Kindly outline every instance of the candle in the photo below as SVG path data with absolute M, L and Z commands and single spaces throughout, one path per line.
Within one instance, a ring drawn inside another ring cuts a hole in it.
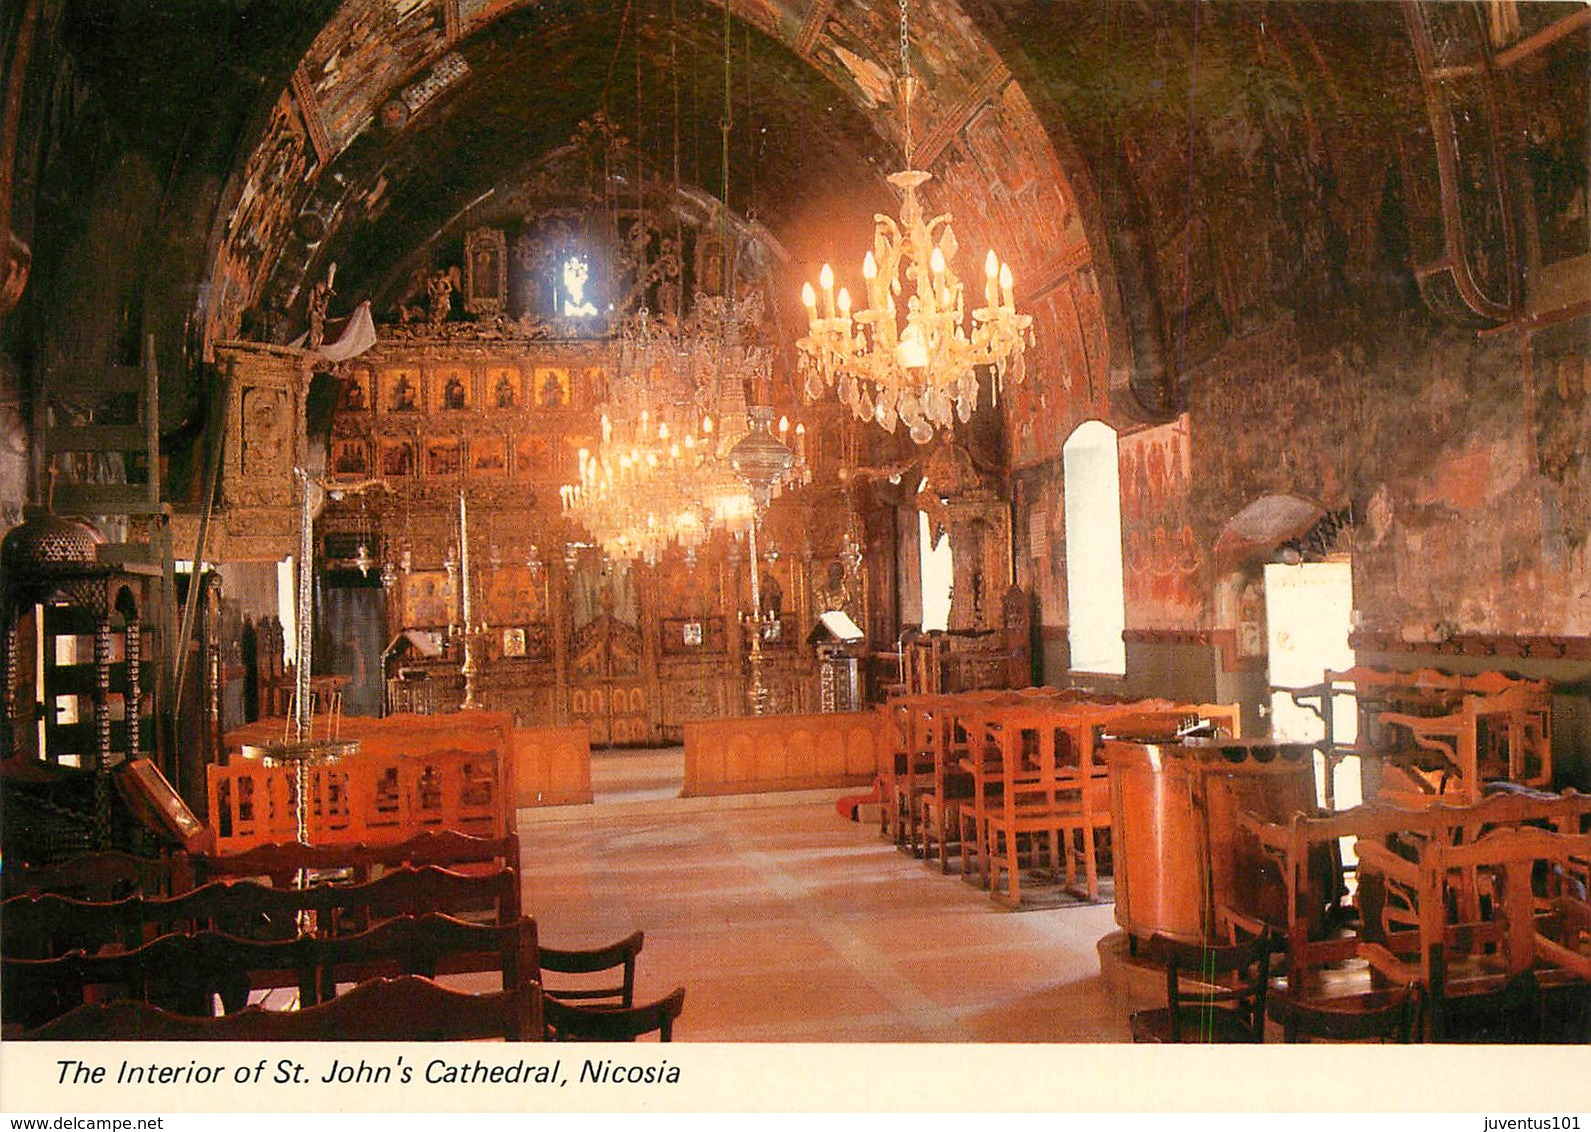
M 999 272 L 999 261 L 993 249 L 989 249 L 985 262 L 985 303 L 992 310 L 997 304 L 996 286 Z
M 464 493 L 461 489 L 459 493 L 459 566 L 461 581 L 461 621 L 467 632 L 472 623 L 471 612 L 471 590 L 469 570 L 469 557 L 467 531 L 467 513 Z
M 1013 291 L 1014 277 L 1011 269 L 1008 263 L 1002 263 L 1000 270 L 1000 280 L 1003 297 L 1003 305 L 1007 308 L 1014 309 Z
M 829 264 L 825 263 L 822 268 L 820 275 L 820 282 L 824 295 L 824 312 L 826 318 L 833 318 L 835 313 L 833 286 L 834 282 L 834 274 Z

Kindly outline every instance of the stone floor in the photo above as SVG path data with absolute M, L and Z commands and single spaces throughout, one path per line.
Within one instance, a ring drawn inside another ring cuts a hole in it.
M 977 888 L 897 851 L 872 826 L 844 820 L 832 804 L 843 790 L 691 800 L 678 797 L 684 759 L 678 750 L 593 754 L 594 805 L 520 811 L 526 910 L 536 917 L 542 941 L 555 946 L 591 946 L 642 928 L 647 936 L 639 967 L 637 997 L 645 1001 L 684 984 L 688 995 L 675 1040 L 737 1042 L 1125 1042 L 1128 1003 L 1101 979 L 1097 944 L 1115 928 L 1110 904 L 1015 912 L 999 909 Z

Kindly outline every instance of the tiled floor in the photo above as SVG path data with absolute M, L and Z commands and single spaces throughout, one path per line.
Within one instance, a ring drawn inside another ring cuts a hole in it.
M 1115 926 L 1109 904 L 1013 913 L 996 908 L 983 891 L 894 850 L 871 826 L 847 822 L 833 808 L 838 791 L 707 799 L 678 799 L 679 752 L 598 753 L 592 762 L 596 805 L 520 811 L 526 908 L 537 918 L 541 939 L 551 945 L 588 946 L 616 939 L 639 927 L 647 933 L 636 988 L 644 1001 L 684 984 L 687 998 L 676 1041 L 1055 1042 L 1126 1041 L 1126 1005 L 1101 979 L 1096 945 Z

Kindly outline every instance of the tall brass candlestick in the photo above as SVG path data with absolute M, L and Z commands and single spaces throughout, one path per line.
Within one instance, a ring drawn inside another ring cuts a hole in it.
M 459 555 L 461 586 L 461 619 L 463 624 L 464 646 L 464 659 L 461 671 L 465 682 L 465 695 L 461 707 L 466 710 L 479 708 L 480 704 L 476 698 L 475 679 L 477 672 L 476 645 L 472 614 L 472 596 L 467 527 L 467 510 L 464 492 L 461 487 L 459 494 L 459 534 L 460 544 Z

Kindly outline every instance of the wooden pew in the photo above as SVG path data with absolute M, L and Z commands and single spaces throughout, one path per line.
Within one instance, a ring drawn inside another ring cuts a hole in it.
M 134 1000 L 80 1006 L 62 1017 L 17 1035 L 24 1040 L 201 1041 L 291 1042 L 296 1041 L 441 1041 L 497 1039 L 534 1042 L 545 1038 L 540 986 L 523 982 L 512 990 L 474 994 L 447 989 L 421 976 L 408 975 L 393 979 L 371 979 L 327 1003 L 296 1011 L 271 1011 L 253 1007 L 219 1017 L 183 1016 Z
M 464 874 L 429 865 L 418 868 L 400 868 L 362 884 L 318 884 L 305 888 L 282 888 L 245 880 L 212 882 L 175 897 L 160 900 L 135 897 L 101 904 L 48 895 L 15 897 L 0 906 L 0 953 L 20 958 L 48 958 L 78 948 L 140 945 L 155 935 L 176 931 L 217 930 L 253 938 L 292 938 L 309 922 L 320 935 L 359 930 L 380 919 L 438 911 L 459 915 L 484 912 L 498 924 L 514 922 L 521 912 L 518 871 L 505 869 L 486 874 Z
M 308 935 L 276 940 L 249 939 L 214 931 L 165 934 L 138 948 L 123 951 L 75 952 L 53 959 L 4 959 L 4 1022 L 32 1027 L 90 1000 L 136 998 L 178 1013 L 208 1015 L 217 996 L 228 1012 L 244 1008 L 249 991 L 292 986 L 305 1006 L 332 998 L 339 984 L 355 984 L 377 976 L 416 974 L 430 977 L 467 972 L 496 972 L 505 991 L 539 978 L 535 922 L 525 917 L 507 925 L 476 924 L 437 913 L 389 919 L 360 934 L 327 937 Z
M 405 841 L 388 844 L 351 844 L 303 845 L 294 841 L 263 845 L 236 854 L 192 858 L 193 871 L 200 883 L 225 878 L 269 878 L 278 885 L 293 884 L 301 872 L 320 873 L 348 872 L 355 881 L 368 880 L 377 870 L 433 865 L 469 872 L 468 866 L 518 869 L 520 849 L 517 833 L 498 837 L 482 837 L 450 830 L 425 831 Z
M 187 854 L 179 852 L 159 858 L 142 857 L 114 850 L 88 853 L 54 865 L 30 865 L 24 862 L 8 862 L 0 875 L 3 879 L 5 896 L 50 893 L 97 901 L 108 901 L 132 895 L 170 896 L 192 887 L 193 879 L 191 861 Z

